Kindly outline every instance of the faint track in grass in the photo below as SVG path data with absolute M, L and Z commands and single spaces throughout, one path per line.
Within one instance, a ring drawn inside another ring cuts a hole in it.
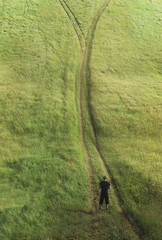
M 66 2 L 65 0 L 62 0 L 62 3 L 63 1 L 69 11 L 73 17 L 75 21 L 78 26 L 83 38 L 85 39 L 84 33 L 82 29 L 78 20 L 73 12 L 69 6 Z
M 85 38 L 82 30 L 81 29 L 80 25 L 77 19 L 72 11 L 68 5 L 64 0 L 59 0 L 60 3 L 62 7 L 66 13 L 71 22 L 74 29 L 78 38 L 78 39 L 80 46 L 82 52 L 83 50 L 83 49 L 85 46 Z
M 108 6 L 111 0 L 105 2 L 99 9 L 94 17 L 86 34 L 84 34 L 77 19 L 75 15 L 67 3 L 63 0 L 59 0 L 63 8 L 70 20 L 72 24 L 78 38 L 79 43 L 81 52 L 76 81 L 77 86 L 76 95 L 76 103 L 78 111 L 79 120 L 81 137 L 82 146 L 86 156 L 88 170 L 89 174 L 89 178 L 91 199 L 92 205 L 91 204 L 92 218 L 92 224 L 93 232 L 91 236 L 95 236 L 94 240 L 95 239 L 100 239 L 99 229 L 98 228 L 99 222 L 96 213 L 98 204 L 97 197 L 98 199 L 96 185 L 94 181 L 93 172 L 89 149 L 86 142 L 86 132 L 84 110 L 83 101 L 83 97 L 85 94 L 83 91 L 83 84 L 85 84 L 87 92 L 86 101 L 86 105 L 88 112 L 89 116 L 89 120 L 92 127 L 93 142 L 97 151 L 101 164 L 104 170 L 108 175 L 113 183 L 114 189 L 120 209 L 123 204 L 120 194 L 114 180 L 111 172 L 107 165 L 105 160 L 99 148 L 99 144 L 97 135 L 96 131 L 95 120 L 92 112 L 91 101 L 91 88 L 90 90 L 91 77 L 90 60 L 91 62 L 92 49 L 93 41 L 97 25 L 102 15 Z M 138 240 L 138 235 L 137 235 L 133 225 L 130 222 L 127 216 L 123 212 L 123 216 L 128 226 L 132 231 Z
M 96 187 L 94 183 L 93 175 L 90 158 L 88 149 L 86 143 L 85 137 L 84 122 L 83 113 L 82 96 L 83 92 L 82 91 L 82 86 L 83 82 L 85 65 L 86 59 L 86 40 L 84 35 L 79 25 L 78 26 L 78 21 L 77 19 L 68 5 L 63 1 L 59 0 L 61 4 L 68 16 L 72 24 L 77 35 L 80 47 L 81 52 L 80 53 L 80 59 L 78 67 L 77 75 L 76 80 L 76 105 L 79 117 L 79 122 L 81 138 L 81 142 L 83 150 L 85 154 L 87 166 L 89 174 L 88 179 L 89 177 L 90 188 L 91 202 L 95 204 L 91 204 L 92 221 L 90 225 L 91 232 L 90 230 L 89 234 L 91 239 L 97 239 L 99 240 L 100 238 L 98 227 L 99 224 L 98 219 L 95 213 L 96 213 L 97 209 L 97 198 Z M 79 29 L 80 33 L 78 31 Z
M 77 75 L 76 80 L 76 105 L 78 113 L 79 118 L 79 122 L 81 138 L 81 142 L 83 150 L 85 154 L 87 166 L 89 174 L 88 179 L 89 177 L 90 188 L 91 202 L 96 204 L 91 204 L 92 220 L 90 226 L 91 231 L 88 233 L 90 238 L 94 240 L 94 235 L 96 240 L 98 239 L 99 240 L 100 238 L 98 228 L 99 223 L 96 214 L 95 214 L 97 210 L 97 198 L 93 176 L 89 153 L 86 143 L 85 137 L 85 133 L 83 125 L 84 121 L 83 117 L 82 92 L 83 75 L 85 66 L 86 58 L 86 40 L 84 35 L 78 23 L 77 19 L 70 8 L 65 1 L 61 0 L 59 0 L 62 6 L 69 18 L 77 35 L 80 47 L 80 59 L 78 67 Z

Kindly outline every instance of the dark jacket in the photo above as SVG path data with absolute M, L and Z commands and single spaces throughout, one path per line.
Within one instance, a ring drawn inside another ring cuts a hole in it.
M 101 190 L 101 194 L 108 194 L 108 189 L 110 189 L 110 183 L 107 181 L 101 181 L 99 185 L 100 185 Z

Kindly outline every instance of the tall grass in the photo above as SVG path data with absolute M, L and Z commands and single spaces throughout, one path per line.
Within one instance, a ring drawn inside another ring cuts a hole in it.
M 99 146 L 113 177 L 117 189 L 124 204 L 126 213 L 138 226 L 145 239 L 161 239 L 161 205 L 160 203 L 162 195 L 161 182 L 161 158 L 160 154 L 161 132 L 161 100 L 160 89 L 161 85 L 160 46 L 160 2 L 138 1 L 134 2 L 130 1 L 121 1 L 112 1 L 111 7 L 105 14 L 98 26 L 94 41 L 91 65 L 92 71 L 91 98 L 91 106 L 95 120 L 95 124 Z
M 79 55 L 79 50 L 77 40 L 71 24 L 58 1 L 15 1 L 1 1 L 2 13 L 1 60 L 0 68 L 1 72 L 0 85 L 0 147 L 1 151 L 0 168 L 0 239 L 44 239 L 48 237 L 55 239 L 63 239 L 72 235 L 77 236 L 86 236 L 87 222 L 90 217 L 83 212 L 89 208 L 88 178 L 84 159 L 82 155 L 78 125 L 77 112 L 75 102 L 75 78 Z M 78 219 L 77 212 L 81 212 Z
M 0 150 L 1 154 L 0 163 L 0 239 L 4 240 L 31 239 L 95 239 L 132 240 L 137 238 L 123 216 L 113 189 L 110 193 L 110 210 L 109 214 L 103 212 L 95 215 L 98 222 L 98 233 L 95 237 L 92 230 L 97 225 L 90 211 L 92 202 L 90 197 L 88 172 L 86 160 L 82 148 L 75 92 L 80 50 L 77 37 L 70 21 L 58 1 L 48 0 L 33 0 L 27 1 L 7 0 L 0 2 L 1 24 L 2 28 L 0 46 L 1 57 L 0 62 Z M 91 95 L 91 106 L 95 120 L 95 124 L 99 147 L 112 174 L 113 178 L 130 220 L 137 225 L 146 239 L 160 239 L 160 209 L 161 189 L 160 185 L 161 177 L 159 169 L 161 165 L 159 152 L 160 140 L 160 79 L 159 28 L 160 16 L 159 11 L 160 1 L 150 2 L 146 1 L 125 1 L 113 0 L 110 9 L 106 11 L 98 26 L 94 41 L 93 54 L 91 65 L 92 74 Z M 94 180 L 97 186 L 101 176 L 107 174 L 94 146 L 92 130 L 87 110 L 86 94 L 88 89 L 84 81 L 83 113 L 86 118 L 86 142 L 92 162 Z M 74 14 L 85 35 L 97 10 L 105 1 L 76 1 L 66 0 Z

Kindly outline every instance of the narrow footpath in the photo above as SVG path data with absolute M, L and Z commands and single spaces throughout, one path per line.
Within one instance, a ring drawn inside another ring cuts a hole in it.
M 67 4 L 65 0 L 59 0 L 60 3 L 67 15 L 76 33 L 79 42 L 80 48 L 80 57 L 77 75 L 76 80 L 76 103 L 78 114 L 80 129 L 81 141 L 83 152 L 85 153 L 87 166 L 89 175 L 89 180 L 91 200 L 91 214 L 90 235 L 91 239 L 99 240 L 100 238 L 99 220 L 97 215 L 98 207 L 98 194 L 97 187 L 94 180 L 94 175 L 92 165 L 92 161 L 89 146 L 88 148 L 86 133 L 87 121 L 91 126 L 91 137 L 97 153 L 101 164 L 104 171 L 105 175 L 107 175 L 111 181 L 113 183 L 111 173 L 106 164 L 101 152 L 99 148 L 98 141 L 95 128 L 95 123 L 93 115 L 91 109 L 91 101 L 90 97 L 91 95 L 89 86 L 91 82 L 91 73 L 90 64 L 93 42 L 94 37 L 96 28 L 99 21 L 102 15 L 108 6 L 111 0 L 105 2 L 98 10 L 85 36 L 78 21 L 78 20 L 68 4 Z M 127 223 L 128 227 L 134 234 L 136 239 L 139 239 L 134 229 L 134 227 L 123 213 L 123 217 Z M 117 189 L 115 185 L 113 184 L 113 187 L 120 210 L 122 212 L 120 196 Z M 87 109 L 88 117 L 85 113 L 85 108 Z

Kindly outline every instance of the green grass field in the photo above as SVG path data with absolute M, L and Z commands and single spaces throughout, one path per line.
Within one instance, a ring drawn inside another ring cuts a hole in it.
M 106 164 L 109 168 L 124 205 L 126 213 L 133 218 L 147 239 L 161 239 L 162 235 L 160 227 L 162 222 L 161 215 L 162 210 L 161 205 L 162 192 L 161 183 L 162 179 L 161 174 L 161 157 L 160 153 L 161 137 L 161 108 L 162 104 L 161 91 L 161 57 L 160 28 L 161 14 L 160 1 L 148 2 L 150 1 L 112 1 L 111 8 L 107 10 L 98 25 L 94 41 L 91 65 L 92 70 L 91 97 L 92 110 L 94 117 L 99 147 L 104 157 Z
M 0 105 L 0 125 L 1 131 L 0 146 L 1 150 L 0 169 L 0 239 L 42 239 L 46 237 L 61 235 L 63 239 L 65 234 L 72 234 L 77 224 L 85 223 L 82 219 L 82 213 L 79 219 L 75 212 L 84 210 L 89 205 L 88 198 L 88 191 L 87 172 L 82 156 L 75 102 L 75 78 L 79 53 L 77 40 L 72 27 L 60 5 L 57 1 L 28 1 L 15 1 L 9 1 L 1 2 L 2 19 L 1 54 Z M 64 234 L 61 230 L 64 225 Z M 76 188 L 79 188 L 79 192 L 76 192 Z
M 83 47 L 87 48 L 86 64 L 80 72 L 82 55 L 78 40 L 77 31 L 86 38 L 88 29 L 93 25 L 94 17 L 106 0 L 69 0 L 65 1 L 49 0 L 45 1 L 41 0 L 0 0 L 0 21 L 1 27 L 0 50 L 0 178 L 0 239 L 5 240 L 42 239 L 67 240 L 91 240 L 133 240 L 137 239 L 152 240 L 161 240 L 161 199 L 162 195 L 161 182 L 161 158 L 160 154 L 161 132 L 161 78 L 160 33 L 161 15 L 160 0 L 151 1 L 113 0 L 103 13 L 92 33 L 92 39 L 86 44 L 83 38 Z M 98 213 L 97 206 L 93 207 L 98 201 L 98 196 L 94 203 L 92 199 L 99 195 L 98 184 L 102 176 L 110 174 L 112 185 L 110 193 L 110 213 L 103 211 Z M 78 72 L 83 73 L 82 92 L 81 97 L 83 121 L 82 126 L 79 117 L 77 90 L 78 86 Z M 86 148 L 90 161 L 89 164 L 84 148 Z M 98 149 L 101 154 L 105 164 L 100 160 Z M 85 136 L 81 136 L 82 127 Z M 65 2 L 69 8 L 64 8 Z M 77 28 L 73 24 L 74 20 Z M 94 129 L 96 140 L 94 139 Z M 94 182 L 95 190 L 92 184 Z

